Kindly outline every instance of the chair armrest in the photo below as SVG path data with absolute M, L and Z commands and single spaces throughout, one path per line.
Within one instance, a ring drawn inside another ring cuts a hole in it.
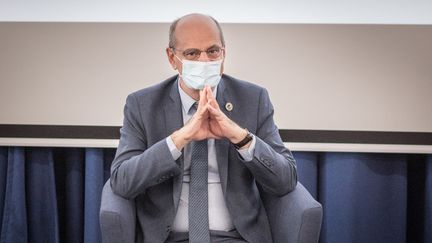
M 110 184 L 110 179 L 105 184 L 102 193 L 100 213 L 100 222 L 102 237 L 102 242 L 107 243 L 135 243 L 136 210 L 134 200 L 127 200 L 113 193 Z
M 299 182 L 295 190 L 282 197 L 273 196 L 265 193 L 264 192 L 263 199 L 264 206 L 267 212 L 272 233 L 274 243 L 314 243 L 318 242 L 321 228 L 322 216 L 322 207 Z

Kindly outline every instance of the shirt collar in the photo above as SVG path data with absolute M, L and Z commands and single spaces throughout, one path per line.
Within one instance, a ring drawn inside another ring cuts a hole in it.
M 196 101 L 183 90 L 180 85 L 180 80 L 178 77 L 177 81 L 178 85 L 178 88 L 182 105 L 183 111 L 187 114 Z M 219 86 L 217 86 L 213 89 L 213 93 L 216 98 L 217 92 L 217 87 Z

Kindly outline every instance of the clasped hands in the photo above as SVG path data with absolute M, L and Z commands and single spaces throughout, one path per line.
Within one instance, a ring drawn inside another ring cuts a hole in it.
M 216 139 L 227 138 L 232 143 L 238 143 L 246 137 L 247 131 L 227 117 L 221 110 L 214 96 L 210 87 L 207 86 L 199 92 L 199 98 L 197 110 L 190 120 L 180 129 L 174 132 L 171 137 L 178 150 L 180 150 L 191 141 L 197 141 L 211 138 Z

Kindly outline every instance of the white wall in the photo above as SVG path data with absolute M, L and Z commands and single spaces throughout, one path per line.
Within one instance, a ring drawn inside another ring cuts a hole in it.
M 347 0 L 304 0 L 300 1 L 288 0 L 239 0 L 235 1 L 225 0 L 214 1 L 188 0 L 177 1 L 169 0 L 147 0 L 143 1 L 133 0 L 106 0 L 102 1 L 92 0 L 37 0 L 0 0 L 0 21 L 37 22 L 43 21 L 54 22 L 170 22 L 175 18 L 191 12 L 199 12 L 211 14 L 223 23 L 341 23 L 350 24 L 354 23 L 361 24 L 432 24 L 432 1 L 428 0 Z

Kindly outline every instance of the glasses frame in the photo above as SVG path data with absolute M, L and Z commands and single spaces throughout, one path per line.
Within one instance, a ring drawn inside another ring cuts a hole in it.
M 181 52 L 182 56 L 185 57 L 186 60 L 195 61 L 193 60 L 198 60 L 201 56 L 202 53 L 205 52 L 207 56 L 210 60 L 217 60 L 222 54 L 222 53 L 225 49 L 226 48 L 222 47 L 216 45 L 211 47 L 210 47 L 206 50 L 204 50 L 204 51 L 197 48 L 191 48 L 183 50 L 182 49 L 178 49 L 174 47 L 171 47 L 171 49 L 174 53 L 177 51 Z M 186 58 L 185 52 L 189 50 L 194 50 L 199 51 L 199 55 L 195 58 L 194 59 L 190 59 Z M 213 58 L 210 58 L 208 52 L 211 51 L 212 48 L 214 48 L 216 47 L 220 48 L 220 53 L 217 57 Z

